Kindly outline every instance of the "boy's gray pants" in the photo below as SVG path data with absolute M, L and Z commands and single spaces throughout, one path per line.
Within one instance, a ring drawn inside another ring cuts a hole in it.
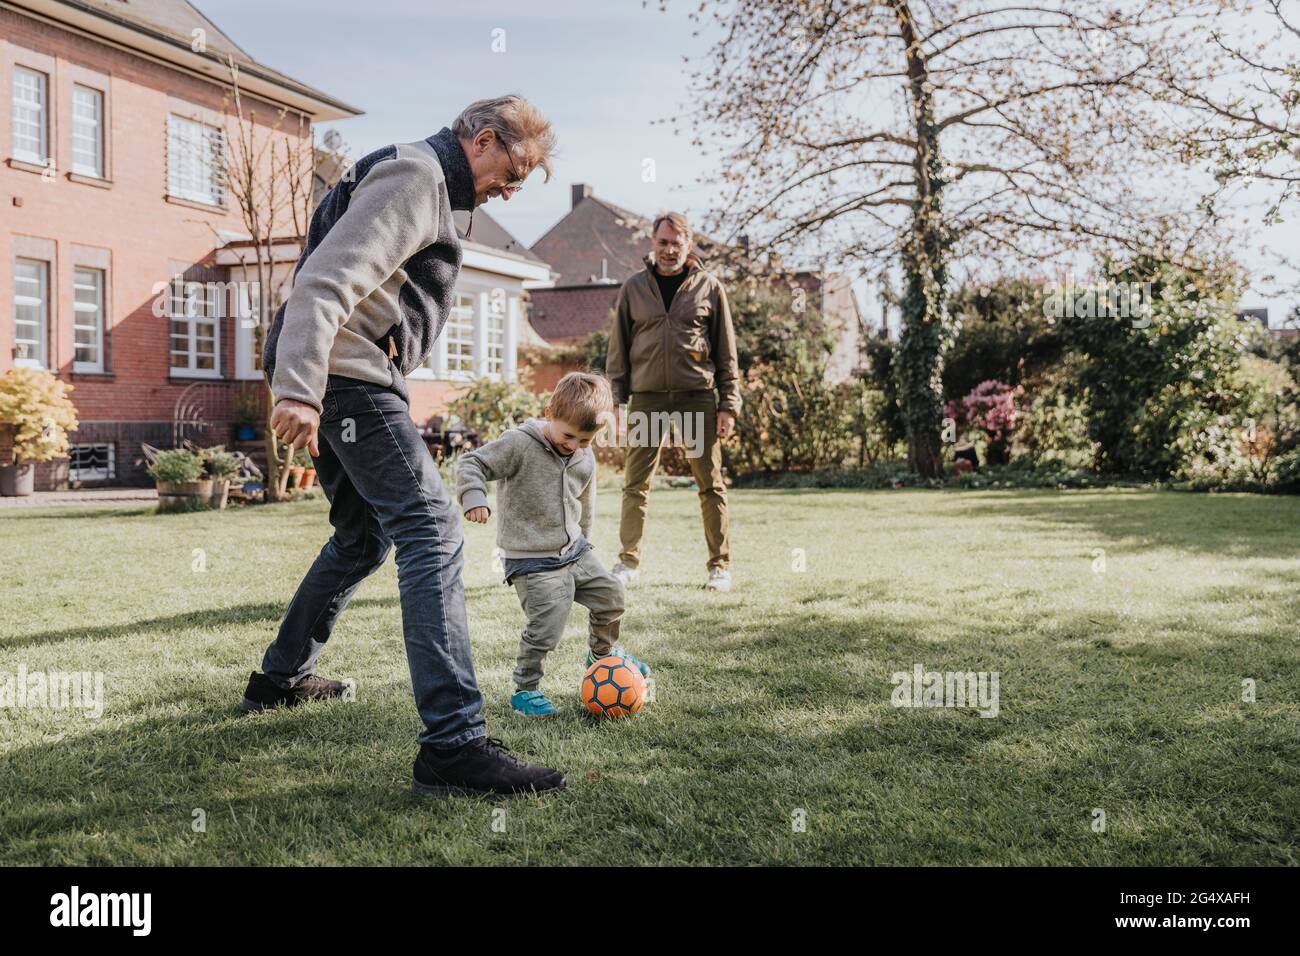
M 625 607 L 625 589 L 622 581 L 604 569 L 592 547 L 579 560 L 562 568 L 518 576 L 513 581 L 527 619 L 521 635 L 520 648 L 513 677 L 518 690 L 532 690 L 537 688 L 543 676 L 543 662 L 546 654 L 557 646 L 564 632 L 572 606 L 575 601 L 589 609 L 589 647 L 596 658 L 607 656 L 618 639 L 620 623 Z

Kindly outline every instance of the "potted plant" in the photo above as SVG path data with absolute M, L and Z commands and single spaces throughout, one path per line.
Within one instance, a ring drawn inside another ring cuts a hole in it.
M 78 427 L 75 407 L 66 395 L 73 388 L 47 371 L 16 367 L 0 378 L 0 422 L 13 429 L 13 464 L 0 466 L 0 496 L 32 495 L 34 488 L 34 463 L 65 457 L 68 450 L 68 432 Z
M 306 471 L 312 467 L 312 460 L 305 448 L 294 451 L 289 470 L 290 476 L 287 488 L 305 489 L 304 481 Z
M 186 448 L 159 451 L 147 471 L 154 478 L 158 489 L 158 508 L 160 512 L 197 510 L 209 506 L 212 498 L 212 479 L 202 479 L 203 460 L 195 453 Z
M 305 491 L 313 488 L 316 480 L 316 472 L 314 461 L 305 449 L 299 449 L 295 454 L 293 463 L 295 467 L 300 465 L 303 469 L 298 485 L 299 489 Z
M 225 451 L 224 446 L 218 445 L 202 450 L 201 455 L 205 475 L 212 480 L 211 507 L 220 510 L 226 508 L 231 479 L 238 475 L 240 468 L 239 459 L 233 454 Z
M 260 396 L 257 391 L 246 388 L 241 388 L 236 395 L 234 421 L 236 441 L 255 441 L 258 436 L 258 426 L 263 420 L 262 407 Z

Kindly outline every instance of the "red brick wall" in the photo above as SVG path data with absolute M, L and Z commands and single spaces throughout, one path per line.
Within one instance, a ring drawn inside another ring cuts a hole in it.
M 71 396 L 82 419 L 170 419 L 177 394 L 190 382 L 169 376 L 167 319 L 153 316 L 154 285 L 169 280 L 169 261 L 201 262 L 214 250 L 214 228 L 243 231 L 242 220 L 228 195 L 226 211 L 166 201 L 167 120 L 172 96 L 208 110 L 226 113 L 222 87 L 0 8 L 0 87 L 7 93 L 12 82 L 10 63 L 27 49 L 55 60 L 50 80 L 51 146 L 57 174 L 50 179 L 0 163 L 0 301 L 6 321 L 0 322 L 0 373 L 12 366 L 12 265 L 15 235 L 54 241 L 57 250 L 51 268 L 51 368 L 76 387 Z M 106 308 L 108 373 L 102 376 L 73 373 L 73 244 L 107 250 L 110 260 Z M 106 172 L 113 185 L 106 189 L 69 180 L 64 172 L 71 168 L 71 90 L 78 67 L 109 76 L 106 109 L 110 160 Z M 0 160 L 10 157 L 10 96 L 0 97 Z M 234 361 L 232 319 L 223 321 L 221 349 L 224 372 L 231 375 Z M 272 107 L 257 103 L 259 117 L 272 117 Z

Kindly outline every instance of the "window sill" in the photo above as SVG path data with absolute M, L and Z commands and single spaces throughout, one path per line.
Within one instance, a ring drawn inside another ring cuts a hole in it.
M 87 174 L 72 172 L 66 174 L 69 181 L 105 189 L 111 189 L 114 184 L 112 180 Z
M 188 372 L 172 370 L 169 374 L 168 380 L 170 384 L 188 384 L 197 381 L 225 381 L 224 376 L 218 372 Z
M 164 195 L 165 201 L 169 203 L 203 211 L 219 213 L 225 213 L 229 211 L 227 205 L 219 205 L 187 199 L 170 195 Z
M 92 380 L 111 380 L 115 379 L 115 373 L 111 371 L 103 371 L 79 370 L 74 368 L 71 374 L 71 378 L 75 381 L 81 379 Z
M 52 171 L 52 167 L 48 163 L 42 164 L 10 157 L 7 161 L 7 165 L 11 168 L 32 173 L 39 175 L 43 175 L 48 171 Z

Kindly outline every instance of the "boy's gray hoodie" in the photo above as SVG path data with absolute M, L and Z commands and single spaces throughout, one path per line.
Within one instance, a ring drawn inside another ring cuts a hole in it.
M 543 419 L 531 419 L 459 458 L 457 477 L 457 496 L 465 513 L 476 507 L 489 507 L 486 483 L 499 480 L 497 499 L 499 505 L 497 543 L 506 558 L 525 559 L 561 555 L 580 535 L 589 539 L 594 512 L 596 488 L 596 461 L 591 448 L 579 448 L 566 461 L 545 436 Z

